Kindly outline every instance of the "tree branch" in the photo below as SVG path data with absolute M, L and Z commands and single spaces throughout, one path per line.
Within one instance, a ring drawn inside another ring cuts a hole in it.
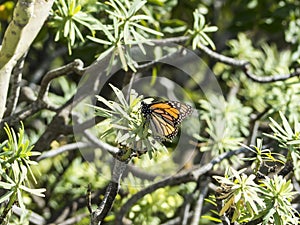
M 201 213 L 204 199 L 207 194 L 209 185 L 207 184 L 210 182 L 206 182 L 202 185 L 201 186 L 200 193 L 194 209 L 194 213 L 190 225 L 198 225 L 201 217 Z
M 121 208 L 118 215 L 116 216 L 115 225 L 121 225 L 124 216 L 127 212 L 133 205 L 137 201 L 143 197 L 147 194 L 151 193 L 158 189 L 162 187 L 169 186 L 173 186 L 184 183 L 191 182 L 196 182 L 200 177 L 201 176 L 209 172 L 213 167 L 215 165 L 219 163 L 223 160 L 229 158 L 234 155 L 236 155 L 250 151 L 246 148 L 240 148 L 240 149 L 224 153 L 220 155 L 212 160 L 207 164 L 201 167 L 193 169 L 193 170 L 185 172 L 166 178 L 155 183 L 147 187 L 133 195 Z
M 193 199 L 192 196 L 192 194 L 188 194 L 186 197 L 186 201 L 183 204 L 182 217 L 181 221 L 181 225 L 185 225 L 189 222 L 188 221 L 190 214 L 191 203 Z
M 83 132 L 85 136 L 91 143 L 100 148 L 104 149 L 114 156 L 120 153 L 120 149 L 118 148 L 101 141 L 89 132 L 87 130 L 83 131 Z
M 262 77 L 263 76 L 257 76 L 251 73 L 250 70 L 250 64 L 243 66 L 243 70 L 247 77 L 251 79 L 253 81 L 260 83 L 269 83 L 279 81 L 283 81 L 291 78 L 296 76 L 300 76 L 300 68 L 296 68 L 294 72 L 289 74 L 279 74 L 270 76 L 266 76 Z
M 75 143 L 67 144 L 55 149 L 48 151 L 42 153 L 36 160 L 36 161 L 40 161 L 47 158 L 51 158 L 56 156 L 62 153 L 69 151 L 76 150 L 81 148 L 85 148 L 94 146 L 88 143 L 81 142 L 77 142 Z
M 81 60 L 77 59 L 72 62 L 66 65 L 48 72 L 44 77 L 41 83 L 40 89 L 38 95 L 38 96 L 35 100 L 35 101 L 28 105 L 26 108 L 19 112 L 3 119 L 0 124 L 0 126 L 3 126 L 5 122 L 9 123 L 9 124 L 18 122 L 27 118 L 28 117 L 33 115 L 39 111 L 43 109 L 48 109 L 53 111 L 57 111 L 57 109 L 53 108 L 48 102 L 47 98 L 46 97 L 48 93 L 48 90 L 50 82 L 54 79 L 60 76 L 66 75 L 72 72 L 74 72 L 77 74 L 82 75 L 84 71 L 83 67 L 83 63 Z M 64 105 L 67 106 L 67 103 Z
M 104 198 L 101 203 L 98 207 L 91 215 L 91 225 L 100 225 L 110 210 L 112 206 L 116 196 L 118 193 L 120 187 L 120 183 L 122 175 L 126 167 L 126 163 L 118 160 L 114 158 L 114 165 L 112 173 L 112 178 L 106 190 L 106 192 Z
M 245 60 L 240 60 L 229 57 L 216 52 L 212 50 L 206 46 L 200 43 L 199 44 L 200 48 L 199 49 L 206 54 L 211 58 L 216 60 L 219 62 L 229 65 L 241 68 L 247 77 L 251 79 L 252 81 L 260 83 L 269 83 L 273 82 L 286 80 L 293 77 L 298 76 L 300 76 L 300 68 L 296 68 L 295 71 L 289 74 L 278 74 L 270 76 L 263 76 L 265 77 L 253 75 L 250 71 L 250 66 L 251 66 L 250 62 L 249 62 Z M 159 40 L 151 40 L 152 43 L 159 45 L 165 45 L 171 43 L 183 43 L 187 41 L 190 37 L 188 36 L 179 36 L 179 37 L 163 39 Z M 143 68 L 146 66 L 149 66 L 154 64 L 155 62 L 154 61 L 147 64 L 139 66 Z
M 21 87 L 22 73 L 24 65 L 24 63 L 27 53 L 25 53 L 18 61 L 14 69 L 12 74 L 11 89 L 11 93 L 8 99 L 7 100 L 7 108 L 5 112 L 4 117 L 6 117 L 10 115 L 15 111 L 18 101 Z
M 5 109 L 9 84 L 9 80 L 11 75 L 11 72 L 16 63 L 20 58 L 26 52 L 41 28 L 48 15 L 54 1 L 52 0 L 45 1 L 43 0 L 29 0 L 27 1 L 18 1 L 14 9 L 13 18 L 8 27 L 3 38 L 2 47 L 0 51 L 0 118 L 1 120 L 3 116 Z
M 74 60 L 74 61 L 68 64 L 56 69 L 49 71 L 43 78 L 41 82 L 40 90 L 38 94 L 38 99 L 40 99 L 44 100 L 47 95 L 47 94 L 50 84 L 51 81 L 56 78 L 65 75 L 67 75 L 72 72 L 75 72 L 76 74 L 83 75 L 84 71 L 85 71 L 83 68 L 83 63 L 81 60 L 77 59 Z

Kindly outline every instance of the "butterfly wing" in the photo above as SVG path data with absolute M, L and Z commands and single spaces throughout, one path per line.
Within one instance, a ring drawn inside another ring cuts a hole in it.
M 167 101 L 165 102 L 159 102 L 148 104 L 142 102 L 142 112 L 144 116 L 150 120 L 150 125 L 154 135 L 158 135 L 158 138 L 164 137 L 166 139 L 172 139 L 177 135 L 178 131 L 178 127 L 184 118 L 185 118 L 192 113 L 192 107 L 186 104 L 175 101 Z
M 150 125 L 155 137 L 157 136 L 158 138 L 163 140 L 164 138 L 171 139 L 175 137 L 178 131 L 178 127 L 174 126 L 174 123 L 164 118 L 160 115 L 155 113 L 151 114 Z

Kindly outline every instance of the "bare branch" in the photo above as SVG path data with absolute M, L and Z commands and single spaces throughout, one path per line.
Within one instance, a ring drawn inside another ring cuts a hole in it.
M 13 113 L 14 113 L 19 97 L 21 87 L 22 73 L 24 65 L 24 63 L 27 53 L 25 53 L 18 61 L 16 65 L 13 70 L 12 76 L 11 87 L 11 93 L 7 100 L 7 107 L 5 112 L 4 117 L 11 115 Z
M 150 42 L 155 44 L 158 45 L 165 45 L 171 43 L 183 43 L 187 41 L 191 37 L 187 36 L 177 36 L 179 37 L 174 37 L 162 39 L 151 39 Z
M 202 184 L 199 196 L 195 206 L 194 211 L 193 217 L 191 222 L 190 225 L 198 225 L 201 215 L 202 208 L 204 199 L 207 194 L 209 185 L 208 186 L 206 181 L 203 186 Z
M 184 172 L 161 180 L 147 187 L 133 195 L 121 208 L 118 215 L 117 216 L 115 221 L 115 225 L 119 225 L 122 224 L 122 220 L 124 216 L 127 212 L 133 205 L 137 201 L 143 197 L 147 194 L 151 193 L 160 188 L 167 186 L 173 186 L 184 183 L 191 182 L 197 182 L 200 177 L 200 176 L 204 175 L 210 171 L 213 167 L 215 165 L 219 163 L 223 160 L 229 158 L 234 155 L 236 155 L 250 151 L 246 148 L 241 148 L 236 150 L 224 153 L 220 155 L 212 160 L 207 164 L 201 167 L 193 169 L 194 170 Z
M 77 59 L 73 61 L 73 62 L 66 65 L 57 69 L 55 69 L 47 73 L 44 77 L 41 83 L 40 92 L 39 90 L 38 96 L 35 101 L 30 104 L 21 111 L 8 117 L 4 118 L 1 122 L 2 127 L 5 122 L 12 123 L 18 122 L 21 120 L 23 120 L 32 115 L 43 109 L 48 109 L 52 111 L 57 111 L 57 109 L 56 109 L 49 104 L 46 98 L 47 93 L 49 86 L 50 83 L 53 79 L 63 75 L 66 75 L 72 72 L 74 72 L 80 75 L 82 75 L 84 71 L 82 61 Z M 72 103 L 72 101 L 68 102 L 63 106 L 61 108 L 67 107 L 68 105 Z
M 286 74 L 280 74 L 269 76 L 263 76 L 265 77 L 253 75 L 250 71 L 250 66 L 251 66 L 250 62 L 243 60 L 239 60 L 222 55 L 211 50 L 207 47 L 201 44 L 200 43 L 201 48 L 200 49 L 204 52 L 210 57 L 215 59 L 220 62 L 230 65 L 234 66 L 239 67 L 244 71 L 245 75 L 253 81 L 255 82 L 262 83 L 269 83 L 273 82 L 286 80 L 293 77 L 298 76 L 300 76 L 300 68 L 296 68 L 294 73 Z
M 160 62 L 161 62 L 166 59 L 175 58 L 182 55 L 182 52 L 183 48 L 180 48 L 180 49 L 174 52 L 172 52 L 155 60 L 142 64 L 136 66 L 136 69 L 140 70 L 144 70 L 152 67 L 156 64 Z
M 241 68 L 244 72 L 246 76 L 252 80 L 252 81 L 260 83 L 269 83 L 273 82 L 286 80 L 293 77 L 298 76 L 300 76 L 300 68 L 296 68 L 295 71 L 289 74 L 278 74 L 270 76 L 265 76 L 263 77 L 252 74 L 249 69 L 250 69 L 251 63 L 245 60 L 240 60 L 229 57 L 216 52 L 212 50 L 206 46 L 200 43 L 199 42 L 200 50 L 202 51 L 209 56 L 209 57 L 214 59 L 225 64 Z M 183 43 L 187 41 L 190 37 L 188 36 L 179 36 L 181 37 L 170 38 L 159 40 L 151 40 L 152 43 L 159 45 L 165 45 L 171 43 Z M 143 68 L 148 67 L 156 63 L 158 63 L 154 61 L 147 64 L 139 66 L 138 68 Z
M 36 159 L 36 161 L 40 161 L 47 158 L 51 158 L 56 156 L 62 153 L 69 151 L 76 150 L 81 148 L 85 148 L 94 146 L 88 143 L 81 142 L 77 142 L 75 143 L 67 144 L 60 147 L 59 148 L 44 152 Z
M 279 81 L 283 81 L 291 78 L 296 76 L 300 76 L 300 68 L 296 68 L 294 72 L 289 74 L 280 74 L 269 76 L 263 76 L 265 77 L 257 76 L 255 75 L 250 72 L 250 65 L 244 65 L 243 68 L 243 70 L 247 77 L 256 82 L 261 83 L 269 83 Z
M 106 192 L 104 198 L 101 203 L 98 207 L 91 215 L 91 225 L 100 225 L 103 220 L 106 216 L 110 210 L 112 206 L 116 196 L 118 193 L 120 187 L 120 183 L 122 175 L 126 167 L 126 163 L 118 160 L 114 158 L 114 165 L 112 173 L 112 178 L 106 190 Z
M 118 148 L 101 141 L 89 132 L 86 130 L 82 132 L 84 133 L 84 134 L 87 139 L 96 146 L 100 148 L 104 149 L 113 155 L 113 156 L 118 154 L 119 152 L 120 154 L 120 149 Z
M 40 90 L 38 94 L 38 99 L 44 99 L 47 94 L 50 84 L 51 81 L 56 78 L 61 76 L 66 75 L 72 72 L 74 72 L 80 75 L 82 75 L 83 74 L 85 70 L 83 68 L 83 63 L 81 60 L 77 59 L 74 60 L 74 61 L 68 64 L 56 69 L 49 71 L 43 78 L 41 82 L 41 85 Z
M 186 225 L 188 223 L 189 215 L 190 217 L 189 211 L 190 213 L 191 204 L 193 197 L 192 199 L 192 194 L 188 194 L 186 197 L 186 201 L 184 202 L 184 206 L 182 212 L 182 219 L 181 223 L 182 225 Z

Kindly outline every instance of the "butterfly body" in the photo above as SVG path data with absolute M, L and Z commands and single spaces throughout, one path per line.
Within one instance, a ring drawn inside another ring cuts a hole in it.
M 171 140 L 177 135 L 179 127 L 183 119 L 184 119 L 192 113 L 192 107 L 186 104 L 176 101 L 168 101 L 156 102 L 148 104 L 142 101 L 141 111 L 144 117 L 150 122 L 150 126 L 153 133 L 155 137 L 161 140 L 167 139 Z

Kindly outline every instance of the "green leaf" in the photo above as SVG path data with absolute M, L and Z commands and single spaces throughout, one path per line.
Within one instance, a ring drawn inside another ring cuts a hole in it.
M 110 5 L 116 12 L 117 17 L 120 16 L 122 16 L 122 14 L 118 7 L 115 3 L 114 0 L 109 0 L 109 2 L 106 1 L 105 3 L 108 5 Z
M 135 0 L 130 8 L 128 12 L 128 17 L 131 17 L 139 10 L 147 3 L 147 1 Z
M 114 0 L 118 5 L 121 10 L 122 10 L 124 15 L 125 15 L 126 18 L 128 18 L 128 16 L 129 16 L 127 11 L 123 4 L 124 3 L 122 3 L 118 0 Z
M 283 113 L 280 111 L 279 113 L 283 123 L 283 126 L 289 137 L 292 137 L 294 133 L 292 129 L 289 124 L 289 123 Z
M 154 35 L 163 36 L 164 34 L 160 32 L 147 27 L 145 27 L 141 25 L 134 22 L 131 22 L 131 24 L 138 28 Z
M 105 10 L 106 12 L 115 18 L 117 18 L 121 20 L 125 20 L 125 19 L 124 15 L 116 13 L 116 12 L 109 10 Z
M 74 15 L 81 11 L 81 5 L 77 5 L 75 9 L 74 9 L 72 14 Z
M 69 20 L 66 20 L 64 27 L 64 32 L 63 33 L 64 37 L 67 37 L 70 31 L 70 28 L 71 24 L 70 26 L 71 20 L 67 19 Z
M 123 49 L 121 44 L 118 43 L 117 46 L 119 57 L 121 61 L 123 69 L 126 71 L 128 71 L 128 68 L 126 60 Z
M 0 188 L 7 189 L 8 190 L 13 189 L 11 188 L 15 186 L 15 184 L 13 183 L 8 183 L 0 181 Z M 0 202 L 1 204 L 1 200 Z
M 285 144 L 292 145 L 299 145 L 299 149 L 300 147 L 300 140 L 291 140 L 293 141 L 289 141 Z
M 44 197 L 46 196 L 42 193 L 46 191 L 46 189 L 44 188 L 35 189 L 29 188 L 25 186 L 21 185 L 20 188 L 26 192 L 40 197 Z
M 214 42 L 207 36 L 208 35 L 203 32 L 201 32 L 201 35 L 208 45 L 212 47 L 212 50 L 213 48 L 215 51 L 216 46 L 215 48 Z
M 124 42 L 126 45 L 129 44 L 131 37 L 129 27 L 129 22 L 127 22 L 129 21 L 125 22 L 124 27 L 124 31 L 123 29 L 124 33 Z
M 17 191 L 17 199 L 21 209 L 25 210 L 26 209 L 22 195 L 21 189 L 18 188 Z
M 96 97 L 98 101 L 103 103 L 108 107 L 113 110 L 115 109 L 113 106 L 113 102 L 107 100 L 101 96 L 96 96 Z
M 217 26 L 208 26 L 204 28 L 203 31 L 204 32 L 215 32 L 219 29 L 218 28 Z
M 111 117 L 113 112 L 110 110 L 109 110 L 99 107 L 92 105 L 87 104 L 89 105 L 89 106 L 94 108 L 96 111 L 96 115 L 99 116 L 107 118 L 110 118 Z
M 218 218 L 213 217 L 208 215 L 204 215 L 200 217 L 206 219 L 207 219 L 214 222 L 219 223 L 223 223 L 221 222 L 223 221 Z
M 75 26 L 76 26 L 74 22 L 72 20 L 70 23 L 69 37 L 71 46 L 73 46 L 75 42 L 76 38 L 75 31 Z
M 269 127 L 275 132 L 277 132 L 278 131 L 282 133 L 283 134 L 285 134 L 286 133 L 277 122 L 270 117 L 271 118 L 269 118 L 272 123 L 275 127 L 271 126 Z
M 130 17 L 129 21 L 135 21 L 142 20 L 146 20 L 150 21 L 154 19 L 153 18 L 147 15 L 135 15 L 131 17 Z
M 0 203 L 2 203 L 10 199 L 10 197 L 16 192 L 13 190 L 11 190 L 7 192 L 0 197 Z
M 119 101 L 123 106 L 127 108 L 128 107 L 129 107 L 127 102 L 124 96 L 123 92 L 116 87 L 111 84 L 108 85 L 113 89 L 113 90 L 117 97 Z
M 87 38 L 94 42 L 105 45 L 112 45 L 112 42 L 111 42 L 97 38 L 91 36 L 87 36 Z
M 142 43 L 146 43 L 145 42 L 149 43 L 150 42 L 146 39 L 132 28 L 131 31 L 131 32 L 133 35 L 140 49 L 143 53 L 145 55 L 146 55 L 146 51 Z

